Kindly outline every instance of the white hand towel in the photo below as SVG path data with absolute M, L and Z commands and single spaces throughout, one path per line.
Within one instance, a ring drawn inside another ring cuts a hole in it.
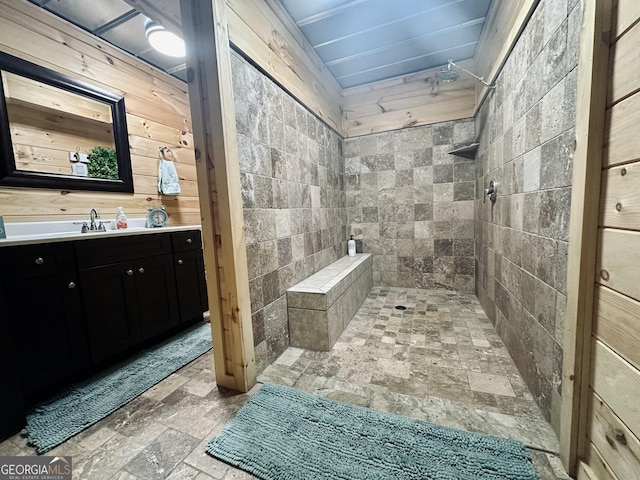
M 174 162 L 164 158 L 164 152 L 167 151 L 171 152 L 172 157 L 175 158 L 172 151 L 166 147 L 160 147 L 159 157 L 160 161 L 158 171 L 158 191 L 164 195 L 176 195 L 181 193 L 178 174 Z

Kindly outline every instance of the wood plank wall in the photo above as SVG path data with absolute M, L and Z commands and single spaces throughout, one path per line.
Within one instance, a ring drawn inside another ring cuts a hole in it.
M 587 432 L 589 443 L 589 461 L 602 472 L 603 478 L 624 479 L 640 479 L 640 355 L 637 347 L 640 343 L 640 285 L 637 280 L 640 269 L 640 142 L 634 128 L 640 121 L 640 69 L 637 62 L 640 56 L 637 46 L 640 41 L 640 4 L 635 0 L 619 0 L 613 13 L 612 38 L 604 147 L 595 294 L 589 422 Z
M 130 217 L 141 217 L 145 215 L 147 205 L 166 204 L 172 225 L 199 224 L 201 220 L 198 197 L 188 94 L 184 83 L 162 72 L 34 5 L 25 0 L 0 0 L 0 50 L 124 96 L 125 100 L 135 194 L 52 190 L 48 189 L 1 187 L 0 192 L 0 213 L 6 222 L 86 218 L 91 208 L 98 208 L 106 220 L 116 215 L 116 206 L 123 206 Z M 182 195 L 161 197 L 157 193 L 158 146 L 167 146 L 174 151 L 177 161 L 176 166 L 181 179 Z M 43 155 L 48 153 L 41 146 L 33 145 L 33 149 Z
M 459 80 L 450 84 L 442 84 L 435 90 L 429 80 L 442 68 L 435 68 L 343 90 L 343 128 L 345 137 L 352 137 L 470 117 L 474 115 L 476 110 L 476 82 L 472 77 L 461 75 Z M 475 65 L 472 61 L 459 63 L 465 68 L 472 71 Z
M 226 0 L 229 37 L 232 44 L 311 111 L 337 132 L 342 134 L 342 117 L 340 87 L 319 58 L 308 42 L 277 0 Z M 182 36 L 179 3 L 173 0 L 124 0 L 130 5 L 177 34 Z
M 70 157 L 70 153 L 75 152 L 88 154 L 94 146 L 115 147 L 111 113 L 108 105 L 67 92 L 61 89 L 6 72 L 2 72 L 2 78 L 16 168 L 22 170 L 68 175 L 72 173 Z M 62 104 L 64 110 L 59 109 Z

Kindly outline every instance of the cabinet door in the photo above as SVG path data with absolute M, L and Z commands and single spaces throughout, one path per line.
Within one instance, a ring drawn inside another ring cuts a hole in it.
M 155 337 L 172 330 L 179 325 L 179 313 L 175 285 L 173 262 L 170 254 L 156 257 L 147 258 L 140 260 L 134 261 L 136 288 L 143 340 Z
M 142 340 L 140 322 L 138 316 L 138 306 L 136 296 L 134 267 L 131 261 L 93 268 L 80 270 L 80 281 L 82 286 L 83 302 L 92 359 L 96 363 L 101 363 L 135 347 Z
M 16 360 L 13 350 L 13 343 L 11 331 L 7 315 L 0 317 L 0 392 L 3 392 L 0 396 L 0 441 L 18 432 L 23 427 L 26 422 L 22 399 L 21 389 L 19 384 Z M 0 283 L 0 305 L 7 306 L 6 297 L 4 297 L 2 285 Z
M 90 367 L 87 337 L 82 314 L 82 308 L 76 272 L 66 272 L 18 280 L 4 287 L 7 300 L 5 306 L 11 326 L 14 353 L 19 370 L 23 393 L 27 396 L 58 384 L 70 378 L 75 374 Z
M 208 309 L 208 302 L 206 286 L 204 263 L 202 249 L 174 253 L 175 262 L 176 280 L 181 322 L 184 324 L 194 323 L 202 319 L 202 313 Z

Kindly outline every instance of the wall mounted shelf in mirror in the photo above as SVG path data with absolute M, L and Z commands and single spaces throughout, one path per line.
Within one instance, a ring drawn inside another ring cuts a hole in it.
M 0 185 L 71 190 L 88 190 L 122 192 L 133 192 L 133 183 L 124 98 L 108 91 L 5 53 L 0 52 Z

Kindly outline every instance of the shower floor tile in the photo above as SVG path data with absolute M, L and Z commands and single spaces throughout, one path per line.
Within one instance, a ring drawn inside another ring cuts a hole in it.
M 530 446 L 557 452 L 557 438 L 537 407 L 500 339 L 474 296 L 452 292 L 375 287 L 330 352 L 317 352 L 290 347 L 259 377 L 259 381 L 284 384 L 341 401 L 433 422 L 442 425 L 518 439 Z M 211 353 L 200 357 L 96 424 L 52 450 L 46 455 L 73 455 L 73 478 L 134 480 L 147 478 L 240 480 L 255 478 L 206 455 L 205 444 L 220 431 L 246 401 L 249 394 L 239 394 L 216 387 Z M 531 454 L 544 480 L 566 479 L 557 455 L 532 448 Z M 34 451 L 17 435 L 0 443 L 0 455 L 35 455 Z M 395 309 L 397 305 L 405 306 L 406 310 Z
M 474 295 L 442 290 L 427 290 L 375 287 L 330 352 L 312 351 L 291 347 L 259 376 L 259 381 L 284 384 L 337 400 L 433 422 L 441 425 L 517 439 L 532 447 L 531 453 L 544 479 L 568 478 L 562 471 L 558 456 L 547 451 L 558 452 L 557 437 L 533 400 L 507 350 Z
M 492 394 L 515 397 L 516 395 L 507 376 L 501 375 L 481 373 L 469 371 L 468 376 L 471 389 L 477 392 L 482 392 Z

